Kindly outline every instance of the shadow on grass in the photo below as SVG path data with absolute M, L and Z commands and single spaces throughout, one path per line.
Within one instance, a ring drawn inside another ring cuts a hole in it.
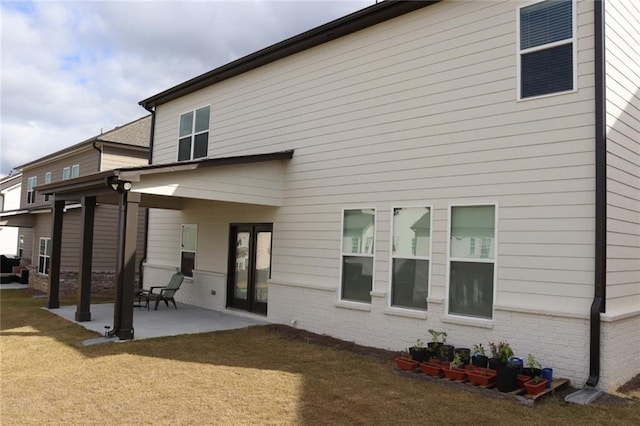
M 255 390 L 257 399 L 281 398 L 278 382 L 269 383 L 269 372 L 282 372 L 300 379 L 301 385 L 295 396 L 297 409 L 295 424 L 385 424 L 409 421 L 421 423 L 454 423 L 471 422 L 475 424 L 504 423 L 520 423 L 524 415 L 532 424 L 589 422 L 607 424 L 640 424 L 640 411 L 618 406 L 597 410 L 592 407 L 567 406 L 556 401 L 542 404 L 533 410 L 513 402 L 494 400 L 461 390 L 396 376 L 392 373 L 390 356 L 386 358 L 383 351 L 373 356 L 319 344 L 290 334 L 283 334 L 283 329 L 272 326 L 253 326 L 243 329 L 147 339 L 129 342 L 83 347 L 80 342 L 98 335 L 40 308 L 46 304 L 46 300 L 34 299 L 22 289 L 16 294 L 1 292 L 0 337 L 45 337 L 53 339 L 88 359 L 103 359 L 112 368 L 133 368 L 133 374 L 153 375 L 182 371 L 182 375 L 175 378 L 199 386 L 212 386 L 205 392 L 224 391 L 224 378 L 216 376 L 219 366 L 236 380 L 248 380 L 245 390 L 253 395 L 253 386 L 266 386 L 267 390 Z M 200 371 L 208 371 L 203 383 Z

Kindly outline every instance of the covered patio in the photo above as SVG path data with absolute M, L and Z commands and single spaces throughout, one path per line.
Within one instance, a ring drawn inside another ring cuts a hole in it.
M 69 317 L 80 323 L 88 323 L 88 327 L 105 334 L 105 326 L 111 322 L 105 319 L 111 314 L 113 327 L 106 334 L 126 341 L 134 338 L 134 288 L 136 263 L 135 258 L 138 212 L 141 207 L 177 210 L 181 210 L 187 200 L 204 200 L 270 206 L 281 206 L 283 198 L 283 187 L 284 161 L 292 158 L 293 150 L 278 152 L 230 157 L 210 158 L 183 162 L 116 169 L 36 187 L 36 191 L 43 194 L 53 196 L 52 221 L 52 251 L 49 278 L 49 297 L 47 307 L 52 310 L 60 309 L 59 298 L 61 239 L 65 205 L 69 202 L 79 202 L 82 208 L 80 230 L 80 251 L 77 298 L 77 305 L 69 308 L 73 311 Z M 90 304 L 95 208 L 98 203 L 119 205 L 119 215 L 116 230 L 118 238 L 115 303 L 110 306 L 104 320 L 97 317 L 96 305 Z M 143 320 L 139 311 L 135 321 Z M 170 330 L 173 326 L 168 322 L 165 328 Z M 203 170 L 209 171 L 203 180 Z M 138 334 L 143 330 L 136 324 Z
M 265 320 L 236 313 L 230 313 L 210 310 L 186 304 L 178 303 L 178 309 L 162 306 L 157 310 L 142 308 L 134 308 L 133 313 L 133 321 L 135 325 L 135 340 L 178 335 L 237 329 L 243 328 L 254 325 L 260 325 L 269 324 Z M 112 326 L 114 307 L 113 303 L 92 304 L 92 321 L 75 321 L 76 305 L 61 306 L 55 309 L 47 309 L 48 311 L 97 333 L 104 335 Z M 93 339 L 95 344 L 101 339 Z M 105 342 L 114 339 L 104 339 Z

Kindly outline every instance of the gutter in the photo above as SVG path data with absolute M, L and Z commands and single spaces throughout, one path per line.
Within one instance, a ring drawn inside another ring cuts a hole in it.
M 605 0 L 594 0 L 595 60 L 595 261 L 594 294 L 590 312 L 590 352 L 589 377 L 585 385 L 594 387 L 598 384 L 600 372 L 601 344 L 601 321 L 600 314 L 605 312 L 606 288 L 607 228 L 606 224 L 607 216 L 607 143 L 606 128 L 605 63 L 604 59 L 605 51 Z
M 144 288 L 144 273 L 143 264 L 146 262 L 148 249 L 149 220 L 149 208 L 145 208 L 144 237 L 144 243 L 142 255 L 138 265 L 139 277 L 139 285 L 140 289 Z M 148 164 L 151 165 L 153 160 L 153 151 L 155 131 L 156 115 L 155 107 L 151 107 L 146 105 L 142 105 L 146 110 L 151 113 L 150 135 L 148 157 Z
M 97 145 L 98 140 L 97 139 L 92 142 L 92 146 L 97 152 L 98 150 L 98 167 L 96 171 L 98 172 L 102 171 L 102 165 L 103 155 L 102 148 L 98 148 Z

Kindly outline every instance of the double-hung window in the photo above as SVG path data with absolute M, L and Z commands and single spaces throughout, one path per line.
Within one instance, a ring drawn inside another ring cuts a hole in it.
M 208 153 L 209 128 L 210 114 L 210 107 L 208 106 L 181 115 L 179 126 L 178 155 L 178 161 L 186 161 L 194 159 L 207 157 Z
M 193 271 L 195 267 L 195 262 L 197 242 L 197 225 L 193 224 L 183 224 L 181 227 L 181 237 L 180 260 L 180 271 L 187 277 L 193 277 Z
M 79 164 L 77 164 L 70 167 L 64 167 L 63 170 L 63 180 L 66 180 L 79 177 L 79 171 L 80 167 Z
M 341 298 L 347 300 L 370 303 L 373 278 L 374 256 L 375 222 L 375 209 L 351 209 L 343 211 L 342 252 L 342 273 Z
M 431 227 L 431 209 L 427 207 L 393 208 L 393 223 L 392 252 L 391 305 L 405 308 L 427 310 L 427 302 L 429 278 Z
M 35 203 L 35 192 L 34 187 L 37 186 L 37 176 L 33 176 L 28 178 L 27 183 L 27 204 L 31 204 Z
M 39 254 L 38 269 L 38 273 L 47 275 L 49 274 L 51 251 L 51 239 L 47 238 L 41 237 L 39 241 Z
M 496 205 L 475 205 L 473 206 L 452 206 L 450 210 L 449 271 L 449 314 L 474 317 L 488 319 L 492 319 L 495 269 L 496 229 Z
M 44 183 L 45 185 L 51 183 L 52 174 L 51 172 L 47 172 L 46 174 L 45 172 Z M 49 201 L 50 195 L 48 194 L 47 193 L 44 197 L 44 201 Z
M 518 54 L 519 76 L 519 98 L 521 99 L 575 90 L 576 86 L 575 29 L 575 7 L 574 0 L 545 0 L 518 9 Z

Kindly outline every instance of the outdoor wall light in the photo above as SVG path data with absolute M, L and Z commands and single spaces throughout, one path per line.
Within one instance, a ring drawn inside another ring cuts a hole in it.
M 126 181 L 124 182 L 120 181 L 116 181 L 110 183 L 111 188 L 115 191 L 119 192 L 123 192 L 128 191 L 132 188 L 132 186 L 131 182 Z

